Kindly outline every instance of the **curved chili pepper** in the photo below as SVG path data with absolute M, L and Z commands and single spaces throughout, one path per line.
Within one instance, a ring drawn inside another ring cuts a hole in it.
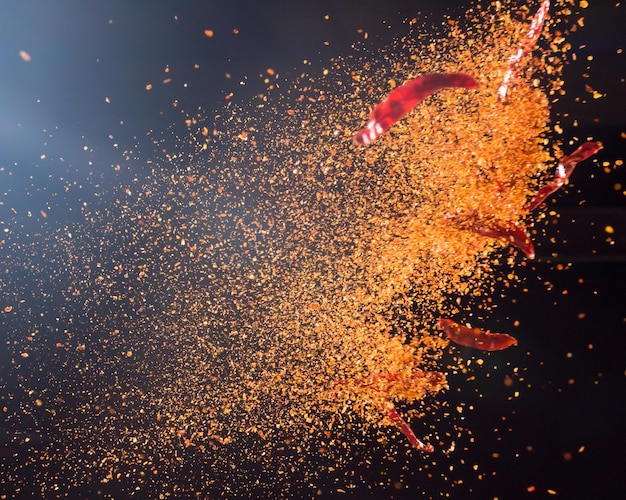
M 366 126 L 355 134 L 353 140 L 356 145 L 368 145 L 404 116 L 414 107 L 425 98 L 437 91 L 445 88 L 458 87 L 469 89 L 478 88 L 478 83 L 472 76 L 462 73 L 431 73 L 411 80 L 393 90 L 384 100 L 375 107 Z
M 517 340 L 513 337 L 507 334 L 501 334 L 486 332 L 478 328 L 470 328 L 456 323 L 449 319 L 438 319 L 438 327 L 443 330 L 448 338 L 453 342 L 462 346 L 475 348 L 486 351 L 492 351 L 501 350 L 513 345 L 517 345 Z
M 525 208 L 529 211 L 531 211 L 538 207 L 546 198 L 556 191 L 566 183 L 577 164 L 593 155 L 603 148 L 602 142 L 585 142 L 571 154 L 561 159 L 557 166 L 553 181 L 539 189 L 533 200 L 527 204 Z
M 508 66 L 502 83 L 497 92 L 499 101 L 504 102 L 507 96 L 510 82 L 515 79 L 518 73 L 520 64 L 526 55 L 531 52 L 541 33 L 546 15 L 549 9 L 550 4 L 549 0 L 544 0 L 541 6 L 536 13 L 532 20 L 530 28 L 526 35 L 525 39 L 521 42 L 519 47 L 516 52 L 511 55 L 508 61 Z

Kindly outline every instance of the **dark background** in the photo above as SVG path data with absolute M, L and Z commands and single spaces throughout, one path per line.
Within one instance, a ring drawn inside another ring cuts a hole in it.
M 438 24 L 446 10 L 454 17 L 469 6 L 469 2 L 386 1 L 152 2 L 4 1 L 0 18 L 0 203 L 0 229 L 9 228 L 13 238 L 44 228 L 50 232 L 80 218 L 80 204 L 95 199 L 101 186 L 120 180 L 110 167 L 119 162 L 123 149 L 136 156 L 136 174 L 149 173 L 150 150 L 140 147 L 149 131 L 163 131 L 180 119 L 179 109 L 218 108 L 230 92 L 243 101 L 263 88 L 258 75 L 270 67 L 286 78 L 301 73 L 305 58 L 318 66 L 333 56 L 350 53 L 352 43 L 363 39 L 358 30 L 368 31 L 371 47 L 387 45 L 393 37 L 407 33 L 406 19 L 421 17 Z M 561 498 L 626 498 L 625 378 L 626 374 L 626 175 L 623 167 L 614 169 L 615 161 L 625 158 L 624 54 L 626 7 L 615 2 L 590 0 L 585 16 L 585 27 L 570 37 L 579 59 L 566 68 L 567 94 L 555 107 L 555 113 L 571 113 L 562 120 L 565 136 L 601 140 L 605 145 L 596 162 L 579 166 L 566 190 L 552 197 L 548 206 L 561 214 L 551 224 L 537 226 L 537 261 L 517 269 L 524 281 L 501 301 L 492 326 L 517 335 L 520 347 L 492 357 L 461 351 L 466 358 L 486 359 L 469 382 L 466 375 L 450 381 L 463 392 L 448 394 L 451 408 L 456 397 L 475 406 L 464 421 L 475 437 L 467 452 L 451 461 L 463 483 L 450 487 L 417 473 L 408 477 L 399 491 L 375 487 L 381 476 L 401 474 L 388 463 L 362 471 L 371 483 L 346 493 L 335 493 L 330 478 L 324 496 L 430 497 L 475 498 L 552 498 L 551 489 Z M 607 96 L 595 100 L 585 89 L 585 84 Z M 55 214 L 44 221 L 32 216 L 42 209 Z M 20 49 L 31 55 L 30 63 L 19 58 Z M 204 35 L 205 28 L 215 31 L 211 39 Z M 481 479 L 471 467 L 480 464 Z M 521 376 L 512 368 L 523 367 Z

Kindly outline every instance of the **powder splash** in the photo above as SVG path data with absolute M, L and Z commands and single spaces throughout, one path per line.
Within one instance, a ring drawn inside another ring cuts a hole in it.
M 549 176 L 559 144 L 550 142 L 549 98 L 561 91 L 560 71 L 568 48 L 562 36 L 571 2 L 560 1 L 545 24 L 544 39 L 511 74 L 510 58 L 524 37 L 533 14 L 525 9 L 512 13 L 508 1 L 470 9 L 462 23 L 452 18 L 438 35 L 413 21 L 411 32 L 385 50 L 373 54 L 359 48 L 353 56 L 333 59 L 320 74 L 302 74 L 283 89 L 269 89 L 245 107 L 229 103 L 217 114 L 187 114 L 188 137 L 180 140 L 180 150 L 165 152 L 172 164 L 185 160 L 177 172 L 156 166 L 142 185 L 121 185 L 111 205 L 84 212 L 84 224 L 41 244 L 66 273 L 59 291 L 63 304 L 58 315 L 68 324 L 54 347 L 27 343 L 14 345 L 19 384 L 35 400 L 36 427 L 55 437 L 50 443 L 32 446 L 35 452 L 15 467 L 47 495 L 56 488 L 72 493 L 93 481 L 147 494 L 184 497 L 198 492 L 229 497 L 262 491 L 310 488 L 330 470 L 348 470 L 351 459 L 381 445 L 393 451 L 411 444 L 423 452 L 451 445 L 436 433 L 438 423 L 429 417 L 445 399 L 446 372 L 459 367 L 441 359 L 449 343 L 437 327 L 437 318 L 463 316 L 459 298 L 468 297 L 484 312 L 490 309 L 492 286 L 501 278 L 497 260 L 511 266 L 525 258 L 498 231 L 511 225 L 534 224 L 526 206 L 537 191 L 537 179 Z M 479 81 L 477 90 L 446 89 L 428 96 L 365 149 L 352 143 L 353 135 L 367 122 L 372 109 L 402 83 L 428 73 L 466 73 Z M 37 360 L 49 355 L 46 369 L 46 389 Z M 507 79 L 506 103 L 502 103 L 502 82 Z M 18 491 L 26 486 L 4 480 Z M 16 408 L 10 418 L 24 418 Z

